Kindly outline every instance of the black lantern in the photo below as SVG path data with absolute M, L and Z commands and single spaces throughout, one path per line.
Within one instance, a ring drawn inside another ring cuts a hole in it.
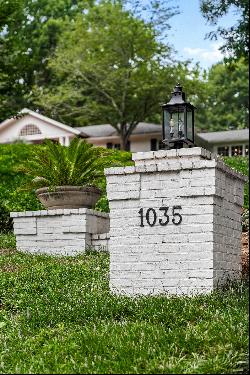
M 162 106 L 163 110 L 163 140 L 162 142 L 171 148 L 182 148 L 185 143 L 189 146 L 194 146 L 194 111 L 195 107 L 189 103 L 185 101 L 185 94 L 182 90 L 181 84 L 177 84 L 174 89 L 170 101 Z

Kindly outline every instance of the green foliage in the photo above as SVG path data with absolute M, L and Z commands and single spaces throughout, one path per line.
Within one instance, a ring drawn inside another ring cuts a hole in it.
M 249 232 L 249 208 L 245 208 L 243 211 L 242 216 L 242 231 L 245 232 Z
M 117 150 L 105 149 L 105 155 L 107 162 L 108 165 L 111 165 L 115 167 L 134 165 L 134 163 L 132 160 L 132 155 L 130 152 Z M 95 209 L 96 209 L 103 212 L 109 212 L 109 204 L 106 193 L 106 179 L 104 176 L 99 182 L 99 186 L 103 192 L 102 196 L 101 197 L 96 204 Z
M 247 373 L 248 363 L 248 286 L 242 283 L 208 295 L 192 297 L 178 297 L 154 296 L 131 298 L 124 296 L 117 296 L 109 292 L 109 256 L 104 253 L 90 253 L 76 257 L 66 257 L 34 256 L 6 250 L 0 258 L 0 341 L 3 348 L 0 355 L 1 373 L 12 374 L 16 373 L 95 374 L 188 374 L 212 374 Z
M 121 135 L 123 140 L 127 144 L 129 134 L 139 121 L 144 119 L 151 107 L 156 105 L 155 97 L 159 88 L 161 73 L 159 60 L 169 57 L 169 48 L 157 43 L 153 29 L 141 20 L 135 18 L 128 12 L 124 12 L 121 2 L 101 1 L 99 5 L 91 8 L 85 18 L 79 17 L 76 22 L 69 27 L 62 36 L 55 54 L 50 60 L 49 64 L 56 77 L 58 83 L 51 91 L 50 87 L 38 88 L 38 103 L 49 113 L 57 111 L 57 115 L 69 122 L 73 113 L 79 114 L 74 116 L 77 123 L 110 123 Z
M 16 247 L 16 239 L 14 235 L 11 231 L 7 233 L 1 233 L 1 227 L 0 230 L 0 255 L 2 250 L 3 253 L 3 249 L 15 249 Z
M 31 0 L 0 0 L 0 53 L 1 57 L 0 72 L 0 121 L 7 118 L 11 115 L 16 114 L 20 109 L 27 107 L 36 110 L 35 98 L 33 94 L 33 86 L 44 87 L 48 87 L 53 80 L 53 75 L 51 69 L 48 65 L 49 58 L 53 55 L 57 46 L 60 35 L 72 26 L 77 18 L 84 18 L 94 5 L 98 4 L 101 1 L 93 0 L 41 0 L 37 1 Z M 108 6 L 113 3 L 124 7 L 129 2 L 128 8 L 133 12 L 134 17 L 142 16 L 148 22 L 160 32 L 169 30 L 169 20 L 173 15 L 177 14 L 177 7 L 171 5 L 171 0 L 148 0 L 146 1 L 138 0 L 106 1 L 100 3 L 107 3 Z M 74 87 L 77 91 L 78 86 Z
M 224 157 L 223 159 L 226 164 L 237 171 L 243 174 L 244 175 L 249 177 L 249 157 L 237 156 L 235 157 Z M 244 190 L 244 208 L 250 209 L 249 208 L 249 183 L 248 181 L 245 185 Z
M 16 144 L 4 145 L 0 145 L 0 202 L 9 212 L 14 211 L 35 210 L 42 209 L 42 205 L 38 201 L 34 192 L 18 192 L 17 189 L 22 185 L 30 181 L 30 177 L 21 172 L 16 172 L 16 166 L 30 159 L 32 149 L 37 146 L 18 143 Z
M 10 217 L 9 212 L 5 205 L 3 205 L 0 201 L 0 233 L 4 233 L 9 232 L 12 230 L 13 225 L 12 220 Z
M 36 196 L 34 190 L 26 191 L 20 188 L 24 186 L 36 186 L 32 182 L 33 177 L 38 175 L 38 169 L 34 169 L 30 176 L 19 166 L 24 165 L 32 165 L 36 168 L 34 154 L 44 155 L 44 161 L 48 159 L 47 148 L 41 145 L 30 145 L 18 143 L 7 145 L 0 145 L 0 186 L 1 218 L 0 231 L 11 229 L 8 212 L 13 211 L 38 210 L 43 208 Z M 110 150 L 99 148 L 95 148 L 92 156 L 98 153 L 103 155 L 103 159 L 99 159 L 98 163 L 101 170 L 101 174 L 98 178 L 97 184 L 101 189 L 103 193 L 99 201 L 97 202 L 96 209 L 107 212 L 109 209 L 106 194 L 106 180 L 102 172 L 104 166 L 107 167 L 111 165 L 115 166 L 132 165 L 131 153 L 117 150 Z M 74 165 L 73 161 L 73 144 L 70 150 L 66 151 L 72 152 L 71 158 L 67 165 L 67 154 L 63 155 L 67 170 L 71 167 L 70 171 L 71 175 L 71 182 L 72 182 L 84 167 L 82 164 L 78 165 Z M 59 173 L 64 174 L 63 164 L 56 164 L 57 158 L 54 162 L 54 168 L 57 172 L 53 174 L 53 170 L 49 170 L 47 163 L 44 167 L 40 166 L 42 174 L 47 173 L 51 177 L 59 179 Z M 80 149 L 75 151 L 75 158 L 82 148 L 89 147 L 81 144 Z M 80 159 L 76 159 L 79 163 L 83 162 L 84 156 L 78 155 Z M 60 181 L 66 181 L 63 174 Z M 89 167 L 88 174 L 90 173 L 91 167 Z M 96 174 L 96 170 L 92 173 Z M 64 148 L 59 149 L 64 151 Z M 98 162 L 94 161 L 94 164 Z
M 193 101 L 197 108 L 196 115 L 196 127 L 198 131 L 217 131 L 222 130 L 248 128 L 249 120 L 249 93 L 248 89 L 249 83 L 249 71 L 248 66 L 241 59 L 235 63 L 230 65 L 223 63 L 219 63 L 212 66 L 208 73 L 207 81 L 204 82 L 202 95 Z
M 98 185 L 98 181 L 103 175 L 104 166 L 108 166 L 108 161 L 105 157 L 105 148 L 94 147 L 81 138 L 74 138 L 68 147 L 62 145 L 58 143 L 54 143 L 47 139 L 42 147 L 34 147 L 28 161 L 17 169 L 32 178 L 30 184 L 26 185 L 26 189 L 31 189 L 43 187 L 53 188 L 57 186 L 63 186 L 70 185 L 75 186 Z
M 48 84 L 51 78 L 50 70 L 47 64 L 49 56 L 54 52 L 60 35 L 62 31 L 67 25 L 67 19 L 73 20 L 76 14 L 80 14 L 90 6 L 93 0 L 41 0 L 37 1 L 31 0 L 0 0 L 0 53 L 1 57 L 0 72 L 0 121 L 16 113 L 24 107 L 35 109 L 33 102 L 32 91 L 32 87 L 36 81 L 37 84 Z
M 130 9 L 135 16 L 142 19 L 147 22 L 151 24 L 156 29 L 158 34 L 160 38 L 168 38 L 168 33 L 171 27 L 169 20 L 175 15 L 179 14 L 179 8 L 177 4 L 173 5 L 172 0 L 121 0 L 125 7 L 125 9 Z
M 78 17 L 76 22 L 70 24 L 66 31 L 62 34 L 54 55 L 49 59 L 49 66 L 54 75 L 50 86 L 36 86 L 37 103 L 45 113 L 66 123 L 86 125 L 92 123 L 106 123 L 111 124 L 121 137 L 121 145 L 123 149 L 127 149 L 129 137 L 139 122 L 150 119 L 152 115 L 161 114 L 160 103 L 164 101 L 166 93 L 171 92 L 181 75 L 183 87 L 186 83 L 194 89 L 199 83 L 199 68 L 187 69 L 187 63 L 179 64 L 171 62 L 171 50 L 169 46 L 158 41 L 156 31 L 151 24 L 137 18 L 130 12 L 123 9 L 122 2 L 100 1 L 98 5 L 92 7 L 85 17 Z
M 4 0 L 0 0 L 0 28 L 4 27 L 6 24 L 15 22 L 14 21 L 14 15 L 18 12 L 16 11 L 20 11 L 23 5 L 23 0 L 7 0 L 9 1 Z
M 225 53 L 229 53 L 229 60 L 243 58 L 247 61 L 249 61 L 249 0 L 201 0 L 201 11 L 204 17 L 209 21 L 211 25 L 216 25 L 220 19 L 222 17 L 228 13 L 232 8 L 237 11 L 239 17 L 235 25 L 233 25 L 227 28 L 223 27 L 220 27 L 215 31 L 210 32 L 207 36 L 207 38 L 214 39 L 220 38 L 224 39 L 225 43 L 220 49 Z

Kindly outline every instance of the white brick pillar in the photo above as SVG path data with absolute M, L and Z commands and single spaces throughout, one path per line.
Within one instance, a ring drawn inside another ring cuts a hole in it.
M 135 167 L 106 168 L 107 190 L 110 207 L 110 239 L 109 243 L 110 259 L 110 289 L 116 293 L 124 293 L 129 295 L 156 294 L 164 293 L 179 294 L 207 293 L 231 277 L 239 276 L 240 263 L 241 211 L 243 200 L 243 188 L 246 178 L 225 165 L 208 151 L 198 147 L 175 150 L 164 150 L 132 154 Z

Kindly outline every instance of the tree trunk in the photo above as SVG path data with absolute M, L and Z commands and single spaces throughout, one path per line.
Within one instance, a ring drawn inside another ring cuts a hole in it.
M 126 123 L 121 123 L 120 132 L 121 146 L 121 150 L 128 151 L 129 151 L 129 145 L 128 140 L 129 142 L 129 136 L 128 132 L 127 125 Z
M 125 151 L 129 151 L 129 140 L 127 136 L 126 135 L 122 135 L 121 133 L 121 150 Z

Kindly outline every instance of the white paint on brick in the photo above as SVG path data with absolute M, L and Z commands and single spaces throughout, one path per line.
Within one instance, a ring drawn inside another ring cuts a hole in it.
M 109 216 L 108 214 L 84 208 L 78 209 L 64 209 L 18 212 L 11 213 L 14 223 L 14 233 L 16 236 L 17 250 L 33 253 L 41 253 L 53 255 L 76 255 L 83 252 L 90 247 L 99 250 L 108 250 L 109 233 Z
M 214 289 L 218 283 L 222 283 L 229 277 L 239 270 L 240 258 L 240 236 L 241 230 L 240 207 L 243 197 L 243 184 L 246 179 L 242 175 L 226 166 L 208 151 L 200 148 L 184 149 L 178 150 L 165 150 L 133 154 L 135 169 L 131 171 L 130 175 L 126 175 L 126 168 L 106 169 L 107 185 L 113 187 L 108 190 L 111 225 L 109 246 L 110 254 L 110 288 L 114 293 L 130 295 L 139 294 L 143 295 L 164 293 L 181 295 L 182 294 L 208 293 Z M 162 206 L 168 206 L 170 214 L 172 205 L 180 205 L 183 218 L 181 225 L 175 226 L 170 219 L 170 223 L 166 226 L 160 226 L 158 222 L 155 226 L 149 227 L 144 220 L 144 227 L 140 226 L 139 208 L 143 208 L 145 213 L 148 208 L 153 208 L 157 211 Z M 132 199 L 127 199 L 127 192 L 133 191 Z M 119 177 L 123 187 L 119 186 Z

